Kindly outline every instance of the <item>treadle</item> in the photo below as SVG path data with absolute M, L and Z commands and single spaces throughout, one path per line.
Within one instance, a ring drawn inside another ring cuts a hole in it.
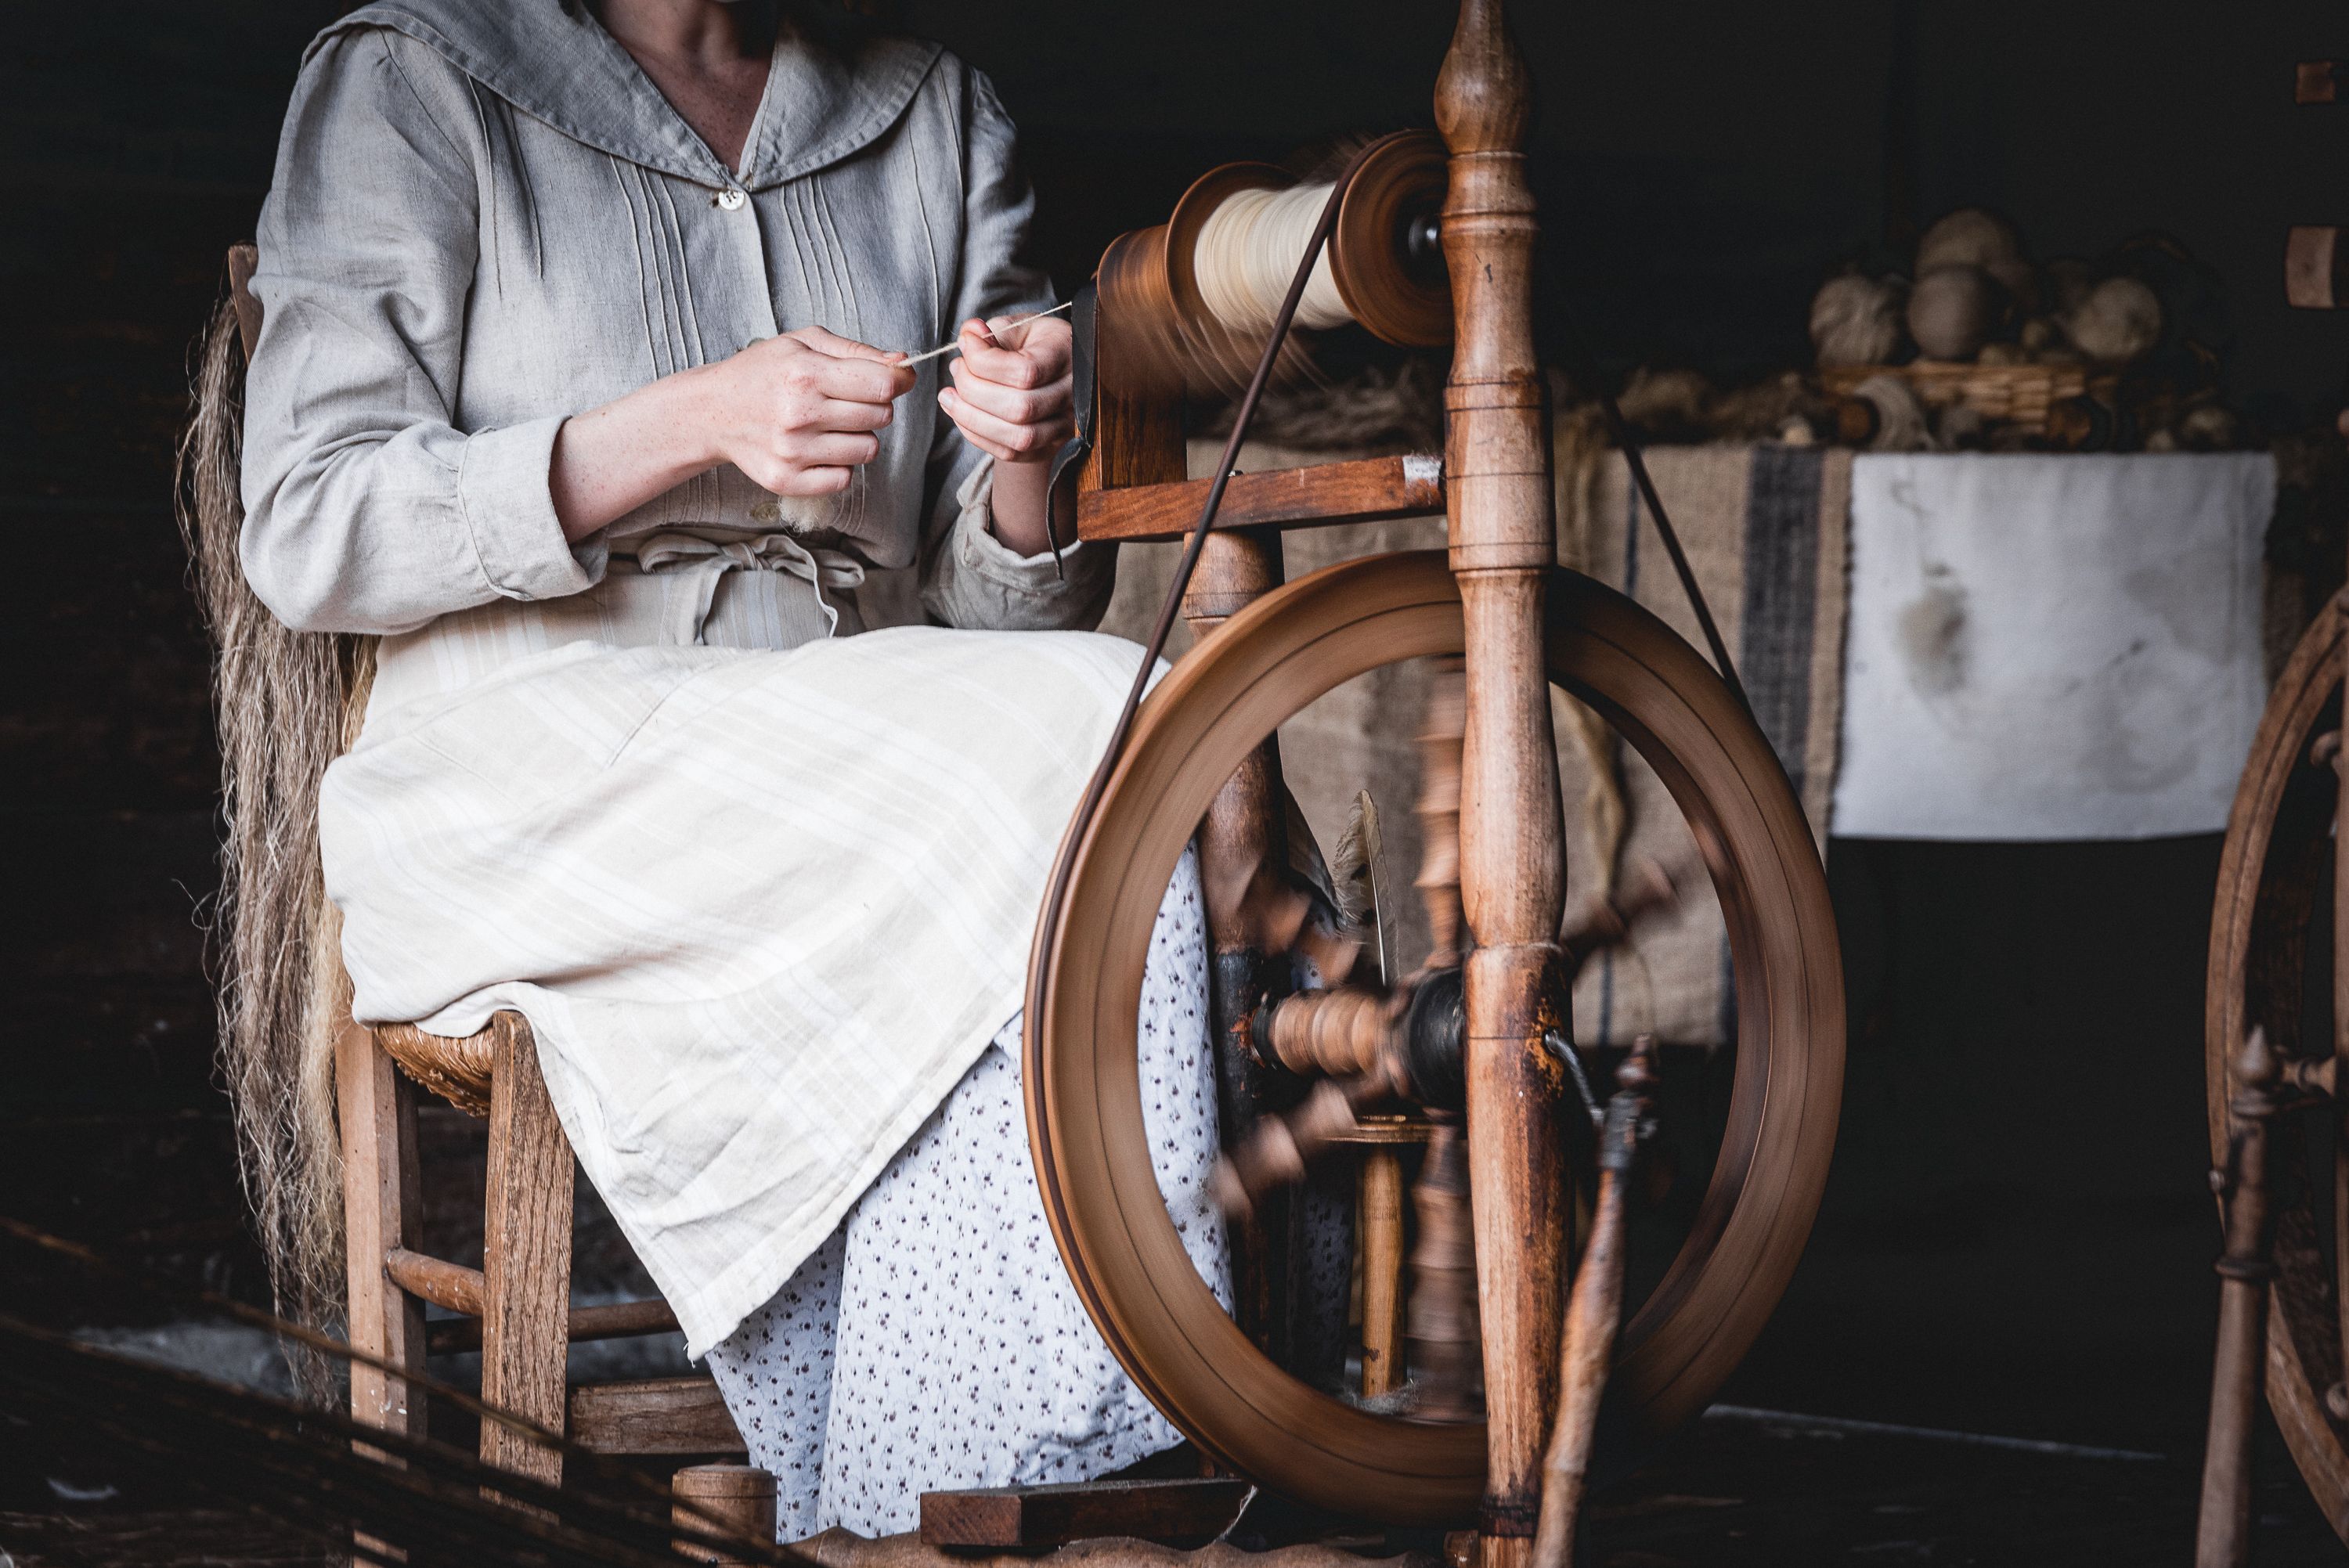
M 1238 1478 L 1217 1477 L 1153 1480 L 1121 1480 L 925 1492 L 921 1500 L 919 1539 L 924 1545 L 959 1549 L 1048 1549 L 1097 1537 L 1122 1537 L 1181 1547 L 1203 1546 L 1228 1531 L 1255 1495 L 1255 1486 Z
M 1059 1547 L 1024 1553 L 1014 1550 L 945 1548 L 926 1542 L 916 1532 L 868 1540 L 839 1528 L 791 1544 L 791 1551 L 820 1568 L 1461 1568 L 1455 1559 L 1419 1550 L 1373 1559 L 1339 1545 L 1316 1542 L 1251 1553 L 1221 1540 L 1195 1549 L 1183 1549 L 1126 1536 L 1087 1539 Z

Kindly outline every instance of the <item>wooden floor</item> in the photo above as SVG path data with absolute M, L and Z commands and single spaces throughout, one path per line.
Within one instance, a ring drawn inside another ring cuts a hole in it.
M 1707 1419 L 1652 1464 L 1601 1494 L 1589 1526 L 1592 1568 L 1770 1568 L 1837 1563 L 2134 1568 L 2190 1557 L 2196 1470 L 2185 1459 L 2121 1460 L 2002 1450 L 1939 1441 Z M 298 1542 L 251 1516 L 223 1511 L 152 1511 L 120 1494 L 43 1515 L 0 1512 L 0 1564 L 150 1568 L 161 1564 L 273 1565 L 316 1561 Z M 2297 1483 L 2271 1435 L 2262 1455 L 2254 1559 L 2263 1568 L 2341 1563 L 2344 1551 Z

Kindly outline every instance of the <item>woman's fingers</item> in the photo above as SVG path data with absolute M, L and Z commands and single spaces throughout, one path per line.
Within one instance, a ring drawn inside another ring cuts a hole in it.
M 1071 424 L 1066 418 L 1033 423 L 1019 423 L 986 410 L 949 387 L 940 392 L 940 406 L 968 439 L 1002 460 L 1016 461 L 1034 460 L 1051 451 L 1067 436 Z
M 838 335 L 823 326 L 812 325 L 795 329 L 785 335 L 817 351 L 836 357 L 858 358 L 884 362 L 904 358 L 903 351 L 881 349 Z
M 777 477 L 774 482 L 763 486 L 772 493 L 784 496 L 816 497 L 839 493 L 848 488 L 853 476 L 853 469 L 843 466 L 821 466 L 810 468 L 795 468 Z
M 871 461 L 878 453 L 878 438 L 866 432 L 824 432 L 800 434 L 787 443 L 783 452 L 791 460 L 808 466 L 857 466 Z
M 960 359 L 984 379 L 1007 387 L 1028 387 L 1044 386 L 1068 374 L 1072 333 L 1067 322 L 1055 316 L 1023 321 L 1015 316 L 999 316 L 988 322 L 965 322 L 958 337 Z
M 895 420 L 894 403 L 856 401 L 836 398 L 824 398 L 812 407 L 803 422 L 806 428 L 832 431 L 868 431 L 885 428 Z
M 833 398 L 875 404 L 887 403 L 913 387 L 915 371 L 902 364 L 902 355 L 879 351 L 813 326 L 750 345 L 743 353 L 744 361 L 761 367 L 762 385 Z
M 966 401 L 997 417 L 1017 424 L 1050 423 L 1068 414 L 1071 400 L 1071 382 L 1065 377 L 1036 386 L 1009 385 L 988 379 L 978 367 L 958 361 L 949 372 L 956 388 Z

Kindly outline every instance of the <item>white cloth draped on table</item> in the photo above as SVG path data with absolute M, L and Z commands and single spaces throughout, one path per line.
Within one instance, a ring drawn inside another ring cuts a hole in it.
M 2221 830 L 2265 698 L 2261 624 L 2263 543 L 2274 500 L 2274 466 L 2266 453 L 2151 455 L 1860 455 L 1851 467 L 1852 572 L 1841 762 L 1831 821 L 1837 835 L 1941 839 L 2044 840 L 2129 839 Z

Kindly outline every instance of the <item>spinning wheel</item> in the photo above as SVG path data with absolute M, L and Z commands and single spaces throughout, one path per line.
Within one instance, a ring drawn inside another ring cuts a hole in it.
M 1392 1522 L 1456 1523 L 1473 1515 L 1486 1468 L 1485 1427 L 1379 1415 L 1313 1389 L 1273 1363 L 1216 1304 L 1182 1249 L 1154 1177 L 1141 1120 L 1134 1038 L 1143 964 L 1166 876 L 1220 789 L 1282 721 L 1340 683 L 1397 660 L 1463 652 L 1461 593 L 1439 553 L 1377 557 L 1331 568 L 1279 588 L 1235 616 L 1163 682 L 1152 697 L 1074 860 L 1061 921 L 1040 935 L 1043 1003 L 1031 994 L 1026 1076 L 1031 1130 L 1053 1231 L 1080 1290 L 1122 1365 L 1195 1442 L 1242 1473 L 1314 1505 Z M 1550 579 L 1544 643 L 1547 676 L 1615 723 L 1659 774 L 1686 816 L 1720 898 L 1734 966 L 1738 1008 L 1735 1084 L 1726 1134 L 1697 1222 L 1664 1277 L 1625 1330 L 1616 1377 L 1623 1429 L 1633 1438 L 1657 1436 L 1702 1407 L 1751 1343 L 1795 1266 L 1823 1185 L 1839 1095 L 1842 1028 L 1839 961 L 1823 876 L 1803 816 L 1765 740 L 1701 656 L 1646 612 L 1602 585 L 1561 571 Z
M 2349 1401 L 2342 1387 L 2349 1318 L 2342 1310 L 2349 1259 L 2349 1141 L 2343 1138 L 2340 1057 L 2349 1051 L 2349 965 L 2342 962 L 2349 866 L 2335 852 L 2343 787 L 2341 752 L 2344 654 L 2349 655 L 2349 614 L 2337 601 L 2317 617 L 2275 685 L 2237 794 L 2220 867 L 2206 996 L 2206 1072 L 2211 1146 L 2218 1169 L 2230 1168 L 2230 1108 L 2240 1116 L 2245 1088 L 2274 1121 L 2267 1136 L 2265 1189 L 2272 1206 L 2272 1274 L 2266 1315 L 2265 1388 L 2269 1404 L 2302 1475 L 2334 1528 L 2349 1541 Z M 2246 1041 L 2255 1029 L 2263 1035 L 2268 1060 L 2260 1083 L 2245 1084 Z M 2252 1359 L 2237 1391 L 2247 1405 L 2259 1368 Z
M 1442 140 L 1401 134 L 1363 148 L 1330 184 L 1288 187 L 1259 166 L 1210 171 L 1162 225 L 1113 242 L 1076 313 L 1080 435 L 1056 466 L 1055 496 L 1087 541 L 1188 539 L 1151 651 L 1181 609 L 1199 645 L 1119 727 L 1062 846 L 1030 961 L 1024 1071 L 1031 1145 L 1055 1241 L 1097 1327 L 1138 1386 L 1210 1456 L 1292 1498 L 1360 1519 L 1476 1527 L 1479 1568 L 1566 1568 L 1607 1390 L 1617 1451 L 1697 1411 L 1750 1344 L 1790 1274 L 1820 1196 L 1840 1092 L 1840 963 L 1820 864 L 1793 790 L 1735 687 L 1727 656 L 1660 508 L 1651 508 L 1716 656 L 1714 665 L 1622 595 L 1557 568 L 1545 394 L 1532 344 L 1533 202 L 1522 171 L 1530 86 L 1496 0 L 1464 0 L 1434 100 Z M 1621 1336 L 1630 1169 L 1657 1078 L 1651 1040 L 1635 1046 L 1601 1114 L 1570 1034 L 1574 970 L 1637 919 L 1636 898 L 1568 930 L 1554 685 L 1614 725 L 1677 805 L 1719 900 L 1737 994 L 1734 1078 L 1711 1179 L 1672 1258 Z M 1315 913 L 1310 861 L 1286 825 L 1279 727 L 1344 682 L 1413 659 L 1447 666 L 1421 727 L 1423 895 L 1433 949 L 1409 977 L 1353 981 L 1360 934 Z M 1135 1019 L 1154 921 L 1172 867 L 1196 836 L 1215 967 L 1209 1009 L 1227 1153 L 1216 1190 L 1235 1222 L 1236 1323 L 1194 1271 L 1155 1181 L 1141 1109 Z M 1452 339 L 1444 451 L 1240 476 L 1234 465 L 1265 386 L 1310 362 L 1288 328 L 1365 332 L 1403 346 L 1437 345 Z M 1296 1346 L 1298 1260 L 1310 1256 L 1311 1206 L 1279 1193 L 1321 1149 L 1377 1142 L 1364 1219 L 1364 1405 L 1325 1393 L 1274 1355 Z M 1361 560 L 1283 585 L 1280 529 L 1423 513 L 1444 508 L 1449 551 Z M 1215 478 L 1186 481 L 1184 403 L 1255 356 Z M 1423 1139 L 1408 1292 L 1401 1291 L 1398 1148 Z M 1409 1384 L 1393 1394 L 1396 1295 L 1407 1295 Z

